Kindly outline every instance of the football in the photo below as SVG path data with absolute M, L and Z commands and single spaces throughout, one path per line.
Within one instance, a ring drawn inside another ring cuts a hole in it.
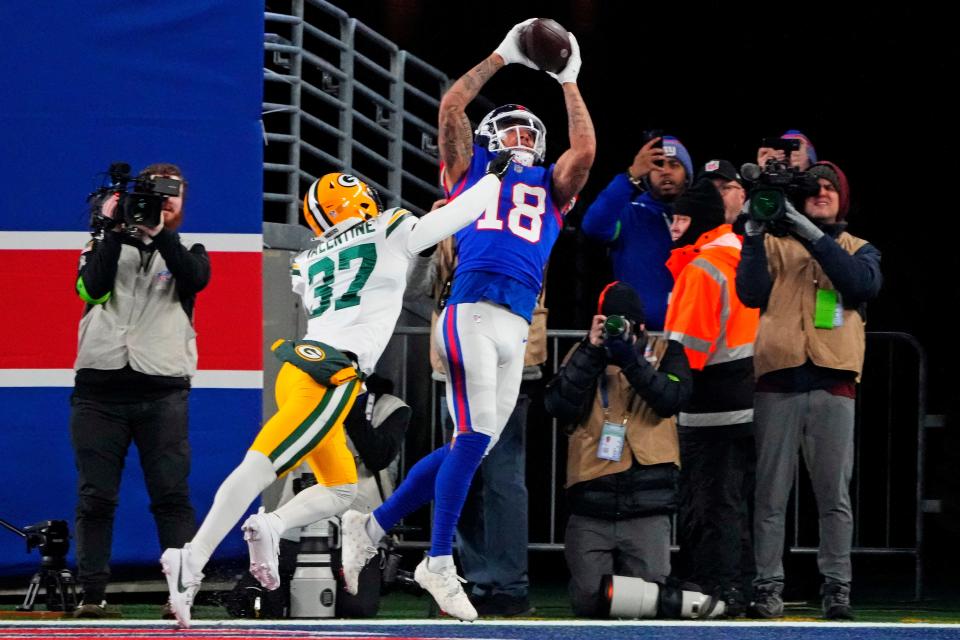
M 535 64 L 542 70 L 557 73 L 563 70 L 567 63 L 571 54 L 571 46 L 568 32 L 564 27 L 552 19 L 544 18 L 539 18 L 527 26 L 521 34 L 520 43 L 522 52 Z

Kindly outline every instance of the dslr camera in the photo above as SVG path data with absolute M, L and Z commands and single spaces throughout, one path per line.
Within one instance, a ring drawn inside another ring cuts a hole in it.
M 618 340 L 629 341 L 634 331 L 633 323 L 628 319 L 621 315 L 608 315 L 605 321 L 601 332 L 605 343 L 611 339 Z
M 162 203 L 168 197 L 180 196 L 181 190 L 181 181 L 173 178 L 142 176 L 132 177 L 130 164 L 122 162 L 110 164 L 108 171 L 110 184 L 102 186 L 90 194 L 87 200 L 91 209 L 91 228 L 95 235 L 102 235 L 102 232 L 122 223 L 127 229 L 133 229 L 137 224 L 152 228 L 158 226 L 162 218 Z M 116 213 L 113 219 L 104 217 L 100 212 L 104 199 L 119 195 Z
M 741 175 L 752 184 L 747 194 L 750 202 L 749 215 L 753 220 L 773 226 L 784 218 L 786 211 L 785 203 L 789 199 L 796 209 L 801 210 L 805 199 L 819 193 L 818 179 L 808 173 L 790 165 L 788 161 L 769 158 L 762 169 L 758 164 L 748 163 L 741 166 Z M 774 147 L 784 149 L 788 157 L 793 147 L 799 148 L 799 140 L 776 140 L 785 144 Z M 765 146 L 774 140 L 764 140 Z

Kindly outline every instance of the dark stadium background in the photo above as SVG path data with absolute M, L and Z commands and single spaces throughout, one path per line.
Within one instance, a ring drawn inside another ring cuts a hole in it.
M 455 79 L 492 51 L 512 24 L 531 16 L 552 17 L 577 35 L 584 60 L 579 83 L 597 130 L 598 153 L 591 177 L 554 251 L 547 286 L 551 328 L 585 327 L 600 289 L 612 277 L 604 248 L 583 238 L 576 229 L 586 207 L 617 171 L 624 171 L 639 147 L 640 131 L 658 127 L 681 138 L 697 165 L 712 157 L 725 157 L 737 164 L 754 160 L 758 140 L 796 127 L 812 138 L 820 158 L 835 161 L 847 172 L 852 190 L 851 232 L 871 241 L 883 251 L 884 290 L 868 311 L 868 331 L 903 331 L 919 338 L 929 357 L 929 413 L 947 415 L 947 427 L 928 432 L 927 498 L 942 498 L 948 513 L 926 518 L 930 580 L 950 580 L 949 566 L 960 566 L 952 539 L 960 532 L 956 507 L 960 461 L 954 367 L 959 355 L 956 312 L 958 252 L 950 242 L 960 229 L 954 188 L 957 142 L 953 88 L 957 70 L 952 54 L 954 33 L 946 16 L 917 5 L 852 10 L 835 4 L 789 3 L 754 5 L 748 3 L 534 2 L 493 3 L 392 0 L 357 2 L 335 0 L 333 4 Z M 548 129 L 548 157 L 554 161 L 566 142 L 566 123 L 561 92 L 551 77 L 523 68 L 508 68 L 498 73 L 482 91 L 493 103 L 520 102 L 542 117 Z M 910 560 L 882 563 L 909 574 Z M 476 122 L 485 112 L 468 112 Z

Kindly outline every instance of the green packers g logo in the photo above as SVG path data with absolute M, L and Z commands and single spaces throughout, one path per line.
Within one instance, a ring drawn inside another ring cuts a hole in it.
M 296 346 L 294 350 L 296 354 L 305 360 L 313 362 L 323 361 L 327 356 L 324 351 L 318 347 L 313 345 L 302 344 Z

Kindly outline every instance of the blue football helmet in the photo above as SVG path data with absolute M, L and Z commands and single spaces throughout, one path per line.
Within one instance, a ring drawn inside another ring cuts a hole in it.
M 544 161 L 546 145 L 546 130 L 541 120 L 525 107 L 515 104 L 506 104 L 493 110 L 482 119 L 475 132 L 475 143 L 493 152 L 510 150 L 515 161 L 527 167 Z

